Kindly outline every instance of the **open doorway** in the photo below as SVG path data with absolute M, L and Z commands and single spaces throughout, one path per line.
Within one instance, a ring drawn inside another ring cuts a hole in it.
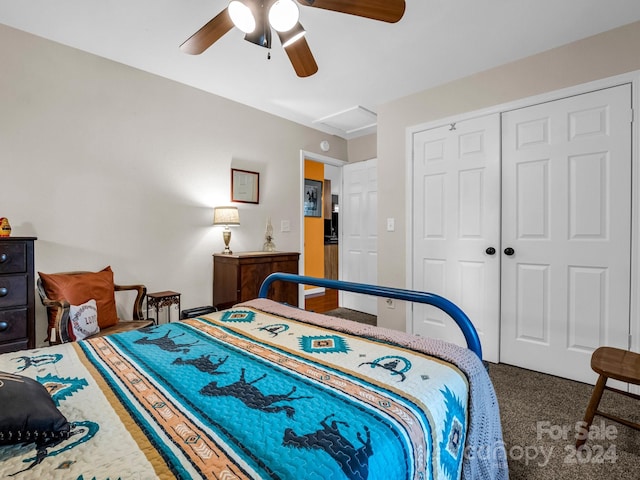
M 306 152 L 301 153 L 301 173 L 302 197 L 301 206 L 301 254 L 300 270 L 305 275 L 313 277 L 339 279 L 340 220 L 339 215 L 342 184 L 342 167 L 346 162 L 336 159 Z M 303 308 L 321 313 L 338 308 L 338 292 L 307 286 L 300 291 L 301 304 Z
M 377 159 L 351 163 L 302 151 L 301 158 L 301 200 L 305 197 L 305 177 L 312 181 L 322 181 L 323 193 L 331 192 L 331 196 L 323 196 L 326 201 L 321 219 L 304 217 L 304 201 L 301 201 L 301 239 L 300 243 L 301 259 L 300 270 L 304 275 L 364 283 L 377 284 Z M 339 306 L 373 315 L 377 315 L 377 303 L 366 296 L 325 290 L 321 288 L 300 288 L 300 307 L 324 313 Z

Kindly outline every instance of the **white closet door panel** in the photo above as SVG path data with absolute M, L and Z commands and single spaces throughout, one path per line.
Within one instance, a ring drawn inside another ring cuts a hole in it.
M 493 115 L 416 133 L 413 139 L 413 233 L 413 288 L 442 295 L 454 301 L 471 319 L 479 333 L 483 348 L 484 358 L 491 361 L 498 361 L 499 330 L 499 281 L 500 255 L 485 253 L 490 246 L 499 252 L 500 218 L 500 172 L 499 115 Z M 453 321 L 432 306 L 415 305 L 412 312 L 413 333 L 444 339 L 465 346 L 464 338 Z
M 625 85 L 503 113 L 502 180 L 502 248 L 513 248 L 514 255 L 502 254 L 502 286 L 501 361 L 531 369 L 591 383 L 596 377 L 589 367 L 591 351 L 603 344 L 624 348 L 628 346 L 630 295 L 631 121 L 631 87 Z
M 549 306 L 550 302 L 549 279 L 549 265 L 536 265 L 518 264 L 517 269 L 517 279 L 518 287 L 516 291 L 519 297 L 516 299 L 517 309 L 515 321 L 516 331 L 516 338 L 521 342 L 528 342 L 549 345 Z

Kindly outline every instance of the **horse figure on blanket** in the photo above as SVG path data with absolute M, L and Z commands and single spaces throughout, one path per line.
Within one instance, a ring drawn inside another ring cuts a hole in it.
M 210 360 L 211 354 L 207 355 L 202 355 L 199 357 L 192 359 L 188 359 L 184 360 L 180 357 L 176 358 L 172 363 L 178 365 L 191 365 L 198 369 L 199 371 L 213 375 L 218 375 L 227 373 L 229 372 L 220 372 L 216 370 L 225 363 L 229 357 L 219 358 L 217 363 L 215 363 Z
M 173 340 L 176 338 L 186 334 L 183 332 L 169 339 L 170 329 L 166 334 L 161 337 L 154 339 L 150 339 L 150 336 L 145 336 L 133 342 L 137 344 L 150 345 L 155 345 L 164 350 L 170 352 L 181 352 L 186 354 L 190 351 L 189 347 L 196 345 L 198 341 L 191 343 L 178 344 Z
M 24 364 L 17 367 L 17 372 L 23 371 L 31 367 L 38 368 L 44 365 L 49 364 L 54 364 L 62 359 L 63 355 L 59 354 L 43 354 L 45 355 L 27 356 L 21 356 L 13 358 L 12 360 L 16 360 L 18 362 L 24 362 Z
M 242 367 L 240 379 L 234 383 L 221 387 L 214 381 L 203 387 L 200 391 L 201 394 L 209 396 L 231 396 L 236 398 L 243 402 L 247 407 L 269 413 L 276 413 L 284 411 L 289 419 L 294 417 L 295 409 L 288 405 L 279 406 L 272 404 L 284 401 L 290 401 L 302 399 L 313 398 L 309 396 L 302 396 L 294 397 L 290 396 L 296 391 L 296 386 L 293 386 L 290 392 L 285 394 L 274 394 L 264 395 L 258 388 L 253 385 L 267 376 L 266 374 L 250 382 L 245 381 L 245 369 Z
M 357 448 L 345 437 L 339 432 L 338 423 L 348 427 L 348 423 L 333 420 L 330 425 L 326 421 L 335 415 L 331 414 L 324 418 L 320 423 L 323 428 L 315 432 L 303 435 L 297 435 L 292 428 L 287 428 L 284 433 L 283 445 L 296 448 L 319 449 L 323 450 L 331 456 L 339 465 L 347 477 L 352 480 L 364 480 L 368 479 L 369 467 L 368 460 L 374 453 L 371 445 L 370 432 L 367 426 L 364 426 L 366 441 L 362 437 L 360 432 L 355 433 L 362 446 Z

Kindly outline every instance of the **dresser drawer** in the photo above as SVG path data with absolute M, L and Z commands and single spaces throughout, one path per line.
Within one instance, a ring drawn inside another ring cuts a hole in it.
M 26 272 L 27 266 L 27 245 L 23 242 L 16 242 L 0 241 L 0 274 L 17 273 Z
M 27 274 L 24 275 L 14 275 L 0 276 L 0 308 L 27 305 Z
M 27 338 L 27 330 L 28 308 L 21 308 L 19 309 L 15 309 L 0 311 L 0 343 L 9 342 L 17 340 L 23 340 Z
M 29 346 L 27 339 L 23 339 L 14 342 L 6 343 L 0 343 L 0 354 L 2 353 L 15 352 L 20 350 L 24 350 L 30 348 L 34 348 Z

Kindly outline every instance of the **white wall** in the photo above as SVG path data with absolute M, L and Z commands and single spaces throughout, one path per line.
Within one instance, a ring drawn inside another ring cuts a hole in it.
M 379 235 L 378 278 L 381 285 L 400 287 L 406 286 L 406 200 L 406 133 L 409 127 L 468 112 L 478 110 L 532 96 L 640 69 L 640 21 L 632 24 L 465 78 L 391 102 L 378 108 L 378 215 Z M 394 310 L 385 309 L 383 304 L 379 303 L 379 325 L 400 330 L 405 330 L 405 307 L 401 304 Z M 389 217 L 395 218 L 395 232 L 387 232 L 384 228 Z
M 299 162 L 300 150 L 318 151 L 321 140 L 329 139 L 334 156 L 347 158 L 347 141 L 188 87 L 0 25 L 0 216 L 9 217 L 15 236 L 36 236 L 36 271 L 51 272 L 74 270 L 96 270 L 111 264 L 117 283 L 145 283 L 149 291 L 170 290 L 182 292 L 182 308 L 212 304 L 212 254 L 223 249 L 222 233 L 212 226 L 213 206 L 230 203 L 230 167 L 260 172 L 260 205 L 239 204 L 241 226 L 233 230 L 231 246 L 234 251 L 261 250 L 267 216 L 272 218 L 277 249 L 299 251 Z M 44 341 L 46 324 L 44 308 L 37 302 L 37 345 Z M 280 233 L 280 220 L 290 220 L 291 232 Z

